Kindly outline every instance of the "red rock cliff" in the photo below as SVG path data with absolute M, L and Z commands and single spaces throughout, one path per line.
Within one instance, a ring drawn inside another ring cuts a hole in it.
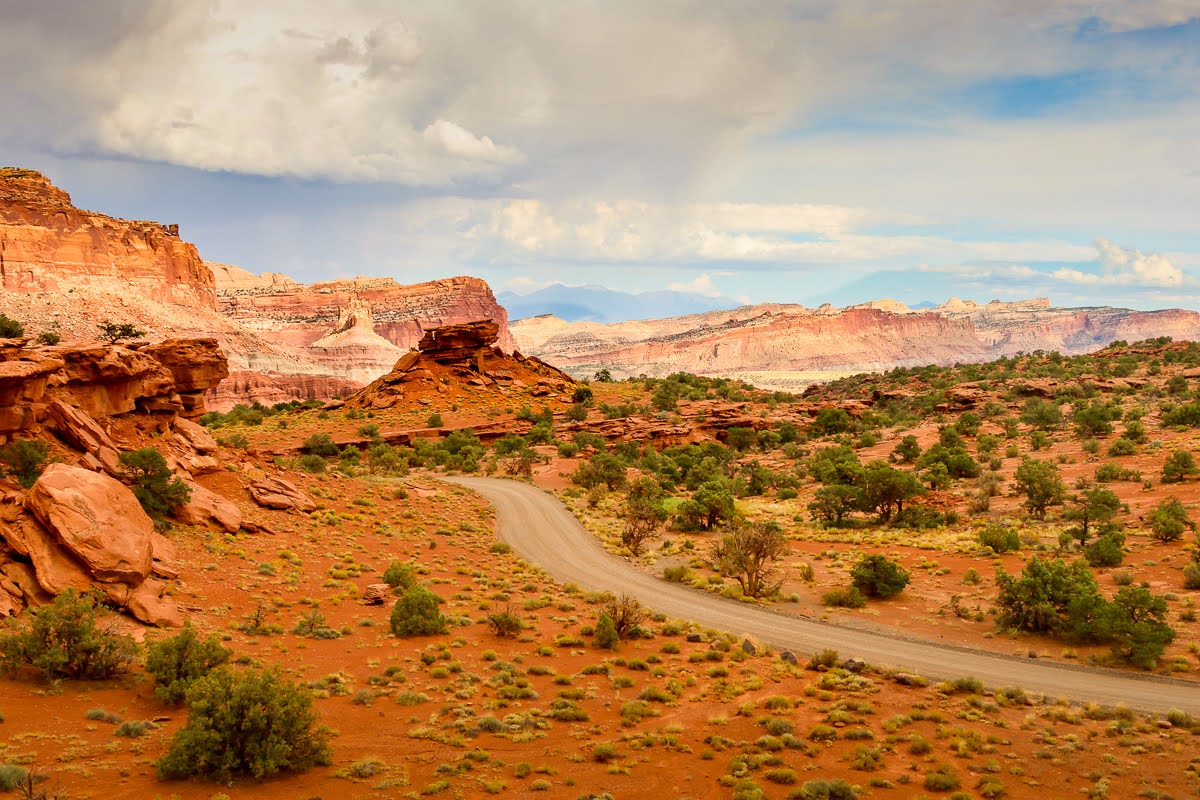
M 0 169 L 0 283 L 5 291 L 29 293 L 56 292 L 79 286 L 106 288 L 125 293 L 132 291 L 152 300 L 215 310 L 216 292 L 213 275 L 200 258 L 194 245 L 180 240 L 177 226 L 145 221 L 124 221 L 73 207 L 69 194 L 53 186 L 43 175 L 32 170 L 5 168 Z

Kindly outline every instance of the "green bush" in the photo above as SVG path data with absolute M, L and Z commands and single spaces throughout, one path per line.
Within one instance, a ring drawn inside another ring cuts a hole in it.
M 188 720 L 172 739 L 169 752 L 156 763 L 158 778 L 175 779 L 200 776 L 223 782 L 245 774 L 260 779 L 287 771 L 302 771 L 312 766 L 330 763 L 329 732 L 318 726 L 310 691 L 302 686 L 285 681 L 276 670 L 236 672 L 227 667 L 220 667 L 197 681 L 187 693 Z
M 162 702 L 173 705 L 182 703 L 189 687 L 196 681 L 214 669 L 227 663 L 232 652 L 223 646 L 215 635 L 202 640 L 191 623 L 187 621 L 180 633 L 149 645 L 145 667 L 155 680 L 155 697 Z
M 19 322 L 8 317 L 0 312 L 0 338 L 19 338 L 23 337 L 25 332 L 23 326 Z
M 115 344 L 126 339 L 137 339 L 145 336 L 145 332 L 137 328 L 131 323 L 115 323 L 105 319 L 97 326 L 100 332 L 100 337 L 111 344 Z
M 436 594 L 421 586 L 412 586 L 396 601 L 390 616 L 390 626 L 394 635 L 403 637 L 433 635 L 446 633 L 448 629 L 448 619 L 438 611 L 441 600 Z
M 0 462 L 7 466 L 7 471 L 23 488 L 30 488 L 41 474 L 45 466 L 49 452 L 46 443 L 40 440 L 15 440 L 0 450 Z
M 799 800 L 858 800 L 859 796 L 854 790 L 852 785 L 841 779 L 836 779 L 831 781 L 820 779 L 805 782 L 798 790 L 788 795 Z
M 889 598 L 901 592 L 909 582 L 909 572 L 899 564 L 881 555 L 876 554 L 863 556 L 850 572 L 854 587 L 868 596 L 884 599 Z
M 845 588 L 835 588 L 825 593 L 822 597 L 822 603 L 827 606 L 851 608 L 863 608 L 866 604 L 867 598 L 856 586 Z
M 1173 496 L 1160 502 L 1151 515 L 1151 528 L 1153 536 L 1164 543 L 1174 541 L 1180 538 L 1187 529 L 1195 529 L 1196 525 L 1189 517 L 1185 508 L 1179 499 Z
M 27 772 L 25 768 L 14 764 L 0 764 L 0 790 L 6 791 L 10 791 L 17 788 L 26 781 Z
M 1163 483 L 1171 483 L 1182 482 L 1188 477 L 1200 472 L 1191 453 L 1183 450 L 1175 450 L 1166 460 L 1162 468 L 1161 479 Z
M 382 581 L 387 584 L 398 594 L 403 593 L 417 584 L 417 578 L 415 570 L 411 563 L 397 561 L 393 561 L 384 572 L 382 576 Z
M 1020 549 L 1020 541 L 1017 531 L 1013 528 L 996 523 L 991 523 L 978 533 L 978 539 L 981 545 L 990 548 L 993 552 L 1000 554 Z
M 486 622 L 494 634 L 502 638 L 516 638 L 524 627 L 520 618 L 510 606 L 504 610 L 487 615 Z
M 596 627 L 594 643 L 597 648 L 608 649 L 616 649 L 620 639 L 616 625 L 611 616 L 604 612 L 599 615 Z
M 99 622 L 97 606 L 91 596 L 67 589 L 49 605 L 28 613 L 29 623 L 26 629 L 0 637 L 0 666 L 13 675 L 23 666 L 31 666 L 49 678 L 88 679 L 104 679 L 125 672 L 132 663 L 137 652 L 137 645 L 131 637 L 116 632 L 112 624 Z
M 121 453 L 118 459 L 133 483 L 132 490 L 146 512 L 157 523 L 162 523 L 166 514 L 190 501 L 191 489 L 181 479 L 173 477 L 162 454 L 152 447 Z
M 54 331 L 46 331 L 41 333 L 37 337 L 38 343 L 43 345 L 52 346 L 59 344 L 61 341 L 61 335 Z

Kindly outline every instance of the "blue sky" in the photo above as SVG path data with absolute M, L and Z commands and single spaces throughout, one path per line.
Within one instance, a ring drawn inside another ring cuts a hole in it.
M 557 281 L 635 291 L 675 288 L 754 301 L 849 304 L 888 296 L 907 302 L 1049 296 L 1056 304 L 1200 308 L 1200 6 L 1195 0 L 827 0 L 823 2 L 608 2 L 327 0 L 321 3 L 250 0 L 100 0 L 87 4 L 0 0 L 1 161 L 43 170 L 83 206 L 115 215 L 177 222 L 206 258 L 310 281 L 369 273 L 412 282 L 459 274 L 482 276 L 496 288 L 526 291 Z

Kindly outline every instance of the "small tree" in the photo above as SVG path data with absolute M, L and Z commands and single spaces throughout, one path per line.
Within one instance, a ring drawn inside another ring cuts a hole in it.
M 1165 621 L 1168 609 L 1166 601 L 1163 597 L 1154 595 L 1142 587 L 1124 587 L 1119 590 L 1108 608 L 1108 621 L 1112 638 L 1111 650 L 1117 658 L 1144 669 L 1153 669 L 1166 646 L 1174 640 L 1176 633 Z
M 814 420 L 813 425 L 814 430 L 821 434 L 829 435 L 847 432 L 853 425 L 853 420 L 849 413 L 843 409 L 834 407 L 826 407 L 819 410 Z
M 1095 606 L 1100 598 L 1095 578 L 1085 562 L 1079 559 L 1069 566 L 1060 559 L 1033 558 L 1027 563 L 1019 577 L 1010 575 L 1001 568 L 997 573 L 999 621 L 1004 625 L 1036 633 L 1060 634 L 1078 626 L 1083 610 Z
M 1184 506 L 1178 498 L 1171 496 L 1161 502 L 1153 511 L 1151 517 L 1151 528 L 1153 536 L 1164 543 L 1175 541 L 1182 537 L 1187 529 L 1196 530 L 1196 524 L 1188 515 Z
M 17 321 L 8 317 L 0 312 L 0 339 L 5 338 L 22 338 L 25 332 L 23 326 Z
M 174 735 L 168 753 L 156 763 L 159 779 L 176 779 L 201 776 L 225 783 L 237 776 L 245 775 L 260 779 L 282 772 L 295 772 L 330 763 L 329 731 L 319 726 L 310 691 L 301 685 L 285 681 L 276 670 L 236 672 L 227 667 L 219 667 L 197 681 L 187 693 L 188 719 L 186 725 Z
M 198 680 L 229 661 L 231 651 L 223 646 L 214 634 L 202 640 L 191 623 L 187 621 L 180 633 L 149 645 L 145 667 L 155 680 L 155 697 L 166 704 L 175 705 L 182 703 L 189 688 Z
M 657 481 L 648 477 L 643 477 L 635 481 L 622 508 L 624 523 L 622 534 L 622 542 L 635 556 L 640 554 L 642 546 L 646 541 L 655 537 L 669 515 L 663 502 L 663 492 Z
M 317 433 L 308 437 L 301 446 L 300 449 L 304 454 L 319 456 L 323 458 L 331 458 L 339 455 L 339 449 L 337 445 L 328 434 L 322 433 Z
M 610 616 L 605 612 L 601 612 L 596 625 L 594 643 L 597 648 L 612 650 L 616 648 L 620 640 L 615 624 Z
M 1184 481 L 1188 477 L 1200 472 L 1191 453 L 1183 450 L 1175 450 L 1167 459 L 1163 465 L 1161 479 L 1163 483 L 1175 483 Z
M 787 552 L 787 540 L 780 525 L 772 521 L 763 523 L 744 523 L 736 526 L 727 533 L 713 546 L 708 559 L 709 565 L 720 574 L 735 578 L 745 596 L 755 598 L 772 595 L 783 585 L 784 577 L 775 567 L 775 562 Z
M 130 323 L 115 323 L 105 319 L 98 326 L 101 338 L 111 344 L 116 344 L 121 341 L 137 339 L 145 336 L 145 332 L 140 330 Z
M 996 523 L 990 523 L 977 534 L 981 546 L 987 547 L 997 554 L 1018 550 L 1020 546 L 1020 540 L 1017 531 L 1013 528 Z
M 903 437 L 901 441 L 896 446 L 891 453 L 892 459 L 905 463 L 915 462 L 920 457 L 922 450 L 915 435 L 910 434 Z
M 877 512 L 882 523 L 887 524 L 894 514 L 902 513 L 906 501 L 921 494 L 925 491 L 919 480 L 910 472 L 895 469 L 882 461 L 875 461 L 868 465 L 865 471 L 861 487 L 861 500 L 864 510 Z
M 819 520 L 825 523 L 840 526 L 843 522 L 845 517 L 859 508 L 861 504 L 861 493 L 856 487 L 840 484 L 834 484 L 819 488 L 814 494 L 814 498 L 807 507 L 814 520 Z
M 118 459 L 133 483 L 132 491 L 148 515 L 158 523 L 162 523 L 166 514 L 188 502 L 191 496 L 191 488 L 180 479 L 173 477 L 162 454 L 152 446 L 138 450 L 121 453 Z
M 1079 523 L 1066 531 L 1068 534 L 1079 541 L 1080 548 L 1086 546 L 1094 526 L 1110 523 L 1121 510 L 1123 505 L 1117 495 L 1109 489 L 1094 487 L 1085 490 L 1072 498 L 1072 507 L 1063 514 L 1064 519 Z
M 1020 420 L 1042 431 L 1049 431 L 1058 428 L 1062 423 L 1063 419 L 1058 406 L 1054 402 L 1035 397 L 1028 400 L 1021 414 Z
M 67 589 L 56 597 L 52 604 L 28 613 L 28 627 L 0 637 L 0 666 L 13 675 L 23 666 L 30 666 L 50 678 L 84 679 L 89 680 L 105 679 L 124 672 L 129 668 L 137 652 L 137 645 L 131 637 L 117 632 L 113 623 L 100 621 L 96 603 L 90 595 L 77 593 L 74 589 Z
M 1048 506 L 1061 504 L 1065 495 L 1065 489 L 1056 465 L 1050 462 L 1036 460 L 1026 457 L 1015 473 L 1015 483 L 1017 490 L 1026 496 L 1025 506 L 1030 513 L 1039 518 L 1044 518 Z
M 909 573 L 902 565 L 879 554 L 863 556 L 850 572 L 853 586 L 868 596 L 887 599 L 901 592 L 909 582 Z
M 728 488 L 718 481 L 708 481 L 703 484 L 693 493 L 692 497 L 680 504 L 676 512 L 685 527 L 695 529 L 711 530 L 714 526 L 733 517 L 735 509 L 734 499 Z
M 46 443 L 40 440 L 15 440 L 0 450 L 0 462 L 8 467 L 7 471 L 23 488 L 30 488 L 41 474 L 45 466 L 49 452 Z
M 1099 528 L 1100 535 L 1094 542 L 1083 548 L 1084 558 L 1091 567 L 1111 567 L 1120 565 L 1123 561 L 1126 538 L 1124 531 L 1120 526 L 1111 523 L 1107 523 Z
M 439 611 L 441 600 L 436 594 L 421 586 L 414 586 L 409 589 L 396 601 L 390 616 L 390 626 L 394 635 L 402 637 L 444 634 L 448 629 L 448 620 Z

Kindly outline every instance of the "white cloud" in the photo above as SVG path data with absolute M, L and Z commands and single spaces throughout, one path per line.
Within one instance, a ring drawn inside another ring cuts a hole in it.
M 443 148 L 448 154 L 470 160 L 506 164 L 520 163 L 524 159 L 520 152 L 514 148 L 496 145 L 488 136 L 478 137 L 455 123 L 440 119 L 425 128 L 422 135 L 425 140 Z
M 668 289 L 674 291 L 701 295 L 707 297 L 719 297 L 722 293 L 714 284 L 712 280 L 712 275 L 705 273 L 698 276 L 693 281 L 669 283 Z
M 1082 271 L 1077 269 L 1063 268 L 1052 273 L 1056 279 L 1073 283 L 1112 286 L 1160 287 L 1164 288 L 1179 287 L 1191 282 L 1190 278 L 1166 256 L 1161 254 L 1146 254 L 1138 250 L 1125 248 L 1103 238 L 1096 240 L 1095 245 L 1101 270 L 1099 273 Z

